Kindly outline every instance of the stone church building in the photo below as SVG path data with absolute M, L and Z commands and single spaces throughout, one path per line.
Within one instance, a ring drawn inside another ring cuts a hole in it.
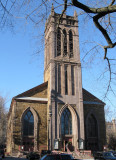
M 74 16 L 68 16 L 64 14 L 60 20 L 60 24 L 59 21 L 60 14 L 54 13 L 54 8 L 52 7 L 50 16 L 46 22 L 45 27 L 45 41 L 44 64 L 44 83 L 41 84 L 12 98 L 11 104 L 8 117 L 7 140 L 7 152 L 10 153 L 16 152 L 20 150 L 25 151 L 40 151 L 43 149 L 55 150 L 53 149 L 65 151 L 66 149 L 66 145 L 68 144 L 70 150 L 80 149 L 89 150 L 102 150 L 106 142 L 105 129 L 105 120 L 104 109 L 105 103 L 104 103 L 86 90 L 82 88 L 81 65 L 80 59 L 78 25 L 77 14 L 78 13 L 74 12 Z

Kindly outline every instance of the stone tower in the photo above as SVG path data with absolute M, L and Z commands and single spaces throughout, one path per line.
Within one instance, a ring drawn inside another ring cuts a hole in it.
M 79 139 L 84 139 L 84 119 L 83 106 L 82 87 L 81 66 L 80 59 L 79 46 L 78 23 L 77 18 L 77 14 L 78 13 L 74 12 L 74 16 L 67 16 L 65 13 L 60 19 L 60 14 L 56 14 L 54 11 L 54 7 L 52 5 L 51 14 L 46 22 L 45 31 L 45 48 L 44 71 L 44 82 L 48 81 L 48 111 L 49 115 L 48 126 L 48 143 L 49 149 L 54 149 L 54 141 L 57 140 L 61 148 L 65 146 L 67 142 L 71 142 L 74 147 L 78 148 Z M 62 122 L 61 118 L 63 113 L 66 108 L 71 115 L 71 132 L 62 134 Z
M 39 151 L 48 149 L 53 150 L 67 151 L 68 147 L 71 152 L 77 149 L 83 149 L 95 151 L 102 151 L 103 147 L 106 143 L 105 124 L 105 120 L 104 107 L 105 103 L 100 100 L 85 89 L 82 89 L 81 66 L 80 60 L 79 45 L 78 24 L 76 11 L 73 16 L 62 15 L 54 13 L 54 9 L 52 6 L 51 13 L 46 23 L 45 30 L 45 54 L 44 83 L 43 83 L 20 94 L 12 98 L 12 99 L 8 116 L 7 137 L 7 153 L 10 153 L 12 155 L 24 151 L 28 152 L 33 151 Z

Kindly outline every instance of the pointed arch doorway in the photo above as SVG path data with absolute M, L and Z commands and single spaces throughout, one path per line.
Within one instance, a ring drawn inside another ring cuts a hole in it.
M 67 147 L 69 147 L 69 144 L 72 143 L 72 116 L 70 111 L 67 107 L 62 113 L 61 118 L 61 134 L 63 142 L 64 147 L 64 151 L 67 151 Z
M 79 133 L 78 134 L 79 130 L 78 119 L 77 114 L 73 107 L 70 106 L 70 105 L 66 105 L 62 107 L 59 113 L 59 133 L 60 145 L 60 149 L 64 150 L 62 151 L 67 151 L 67 145 L 68 147 L 72 152 L 76 146 L 76 148 L 78 147 L 78 143 L 77 141 Z

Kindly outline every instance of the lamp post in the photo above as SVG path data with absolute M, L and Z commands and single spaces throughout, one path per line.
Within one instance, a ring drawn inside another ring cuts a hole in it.
M 48 123 L 49 123 L 48 126 L 49 124 L 48 129 L 48 149 L 51 150 L 52 148 L 52 113 L 51 104 L 49 107 L 49 116 Z

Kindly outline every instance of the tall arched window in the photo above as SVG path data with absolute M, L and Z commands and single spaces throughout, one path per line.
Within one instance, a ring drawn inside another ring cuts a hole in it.
M 61 135 L 71 135 L 72 133 L 72 118 L 71 113 L 67 107 L 63 112 L 61 116 Z
M 63 31 L 63 55 L 66 56 L 67 54 L 67 34 L 65 28 Z
M 61 33 L 60 28 L 58 28 L 57 33 L 57 56 L 60 56 L 61 54 Z
M 34 136 L 34 119 L 33 115 L 31 111 L 29 111 L 24 115 L 23 122 L 23 135 L 26 136 Z
M 98 135 L 98 131 L 97 122 L 94 116 L 93 115 L 89 115 L 91 116 L 88 118 L 88 137 L 97 137 Z
M 69 56 L 72 57 L 73 57 L 73 35 L 71 29 L 69 32 Z

